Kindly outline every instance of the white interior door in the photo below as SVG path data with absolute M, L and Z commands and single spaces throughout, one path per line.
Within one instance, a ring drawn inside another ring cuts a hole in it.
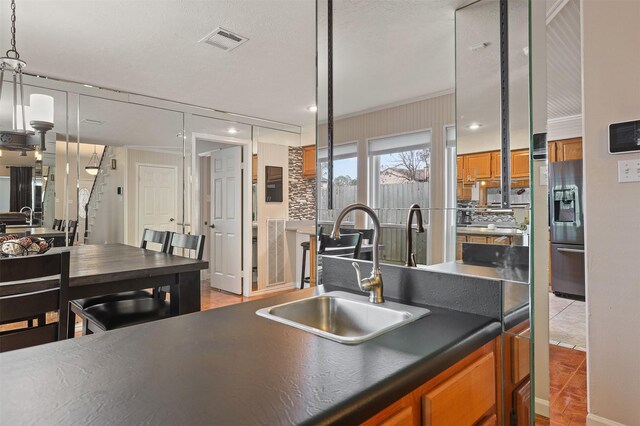
M 177 168 L 168 166 L 152 165 L 138 165 L 138 188 L 137 237 L 140 242 L 144 228 L 165 231 L 176 232 L 177 200 Z M 154 249 L 159 249 L 150 245 L 149 248 Z
M 223 149 L 212 154 L 211 188 L 212 192 L 211 221 L 213 228 L 210 233 L 211 237 L 211 286 L 226 291 L 237 294 L 242 294 L 242 243 L 241 239 L 242 231 L 242 172 L 241 168 L 242 148 L 238 146 Z

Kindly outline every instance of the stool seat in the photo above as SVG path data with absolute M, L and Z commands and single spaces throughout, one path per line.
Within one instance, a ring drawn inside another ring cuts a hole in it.
M 79 299 L 69 302 L 82 310 L 83 310 L 91 306 L 111 302 L 130 299 L 149 298 L 153 296 L 150 292 L 143 290 L 136 290 L 134 291 L 129 291 L 115 294 L 92 297 L 83 299 Z
M 83 313 L 92 325 L 103 331 L 116 329 L 132 325 L 139 324 L 170 317 L 170 306 L 169 302 L 155 298 L 139 298 L 105 303 L 88 307 Z

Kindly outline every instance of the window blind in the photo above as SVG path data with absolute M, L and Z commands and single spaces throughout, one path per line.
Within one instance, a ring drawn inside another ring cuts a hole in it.
M 368 153 L 370 156 L 394 153 L 412 150 L 427 149 L 431 142 L 431 131 L 423 131 L 421 132 L 417 132 L 369 140 L 368 149 Z
M 350 144 L 335 145 L 333 149 L 333 159 L 337 160 L 356 157 L 357 155 L 357 143 L 348 143 Z M 319 148 L 318 151 L 318 161 L 322 162 L 326 162 L 328 158 L 328 148 Z

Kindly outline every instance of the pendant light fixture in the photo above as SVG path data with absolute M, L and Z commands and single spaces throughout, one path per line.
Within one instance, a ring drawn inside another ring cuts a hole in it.
M 16 47 L 16 10 L 15 0 L 11 0 L 11 46 L 4 57 L 0 57 L 0 100 L 2 96 L 2 91 L 5 71 L 12 72 L 12 110 L 13 118 L 11 130 L 0 129 L 0 149 L 4 149 L 16 151 L 32 151 L 39 143 L 41 151 L 45 151 L 45 133 L 54 128 L 53 117 L 53 97 L 39 94 L 31 94 L 30 99 L 30 107 L 25 104 L 23 77 L 23 70 L 26 66 L 26 62 L 21 59 Z M 39 139 L 35 136 L 35 132 L 27 127 L 27 116 L 29 116 L 29 126 L 39 133 Z
M 96 150 L 96 146 L 94 144 L 94 153 L 93 153 L 87 166 L 85 166 L 85 171 L 89 174 L 93 176 L 97 175 L 99 171 L 99 164 Z

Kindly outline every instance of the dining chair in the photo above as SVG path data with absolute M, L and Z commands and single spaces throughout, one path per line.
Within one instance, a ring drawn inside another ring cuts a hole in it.
M 106 331 L 163 319 L 170 317 L 170 302 L 166 301 L 164 297 L 148 297 L 135 299 L 114 301 L 90 306 L 84 310 L 83 315 L 88 320 L 88 331 L 92 333 Z M 199 236 L 172 233 L 167 246 L 167 253 L 173 254 L 175 249 L 185 249 L 189 255 L 192 250 L 196 259 L 202 260 L 204 249 L 205 235 L 197 235 Z
M 4 290 L 0 299 L 0 324 L 19 323 L 35 318 L 45 318 L 46 313 L 67 308 L 60 305 L 60 301 L 66 299 L 69 283 L 69 270 L 70 252 L 21 257 L 0 260 L 0 284 L 4 284 Z M 4 352 L 56 341 L 66 332 L 67 326 L 58 322 L 46 324 L 46 320 L 39 320 L 37 326 L 23 326 L 6 331 L 0 332 L 0 352 Z M 47 287 L 41 290 L 42 285 Z
M 318 255 L 321 255 L 325 253 L 327 249 L 336 248 L 344 248 L 346 249 L 353 248 L 353 252 L 352 257 L 356 260 L 359 256 L 363 237 L 361 233 L 349 234 L 341 234 L 339 239 L 335 240 L 329 235 L 320 233 L 318 237 L 319 244 Z M 301 283 L 300 289 L 303 289 L 305 283 L 309 282 L 309 277 L 305 277 Z M 320 258 L 318 258 L 318 271 L 321 270 Z
M 135 290 L 108 295 L 103 295 L 82 299 L 72 300 L 70 303 L 70 328 L 68 331 L 68 337 L 73 337 L 76 331 L 71 328 L 75 326 L 75 317 L 78 316 L 82 319 L 82 325 L 83 335 L 87 334 L 88 326 L 88 321 L 84 313 L 86 309 L 92 306 L 110 302 L 126 300 L 133 300 L 143 298 L 149 298 L 153 297 L 153 293 L 146 290 Z M 172 234 L 170 231 L 159 231 L 148 229 L 144 229 L 140 247 L 146 250 L 148 243 L 156 243 L 161 245 L 161 252 L 166 252 L 168 247 L 169 240 Z
M 363 243 L 371 244 L 372 242 L 374 231 L 373 229 L 346 228 L 339 228 L 341 234 L 346 234 L 361 233 L 362 237 Z
M 54 219 L 52 226 L 52 229 L 55 230 L 59 230 L 61 225 L 62 221 L 61 219 Z
M 73 246 L 75 242 L 76 234 L 77 233 L 78 221 L 76 220 L 70 220 L 68 224 L 68 244 L 69 246 Z

